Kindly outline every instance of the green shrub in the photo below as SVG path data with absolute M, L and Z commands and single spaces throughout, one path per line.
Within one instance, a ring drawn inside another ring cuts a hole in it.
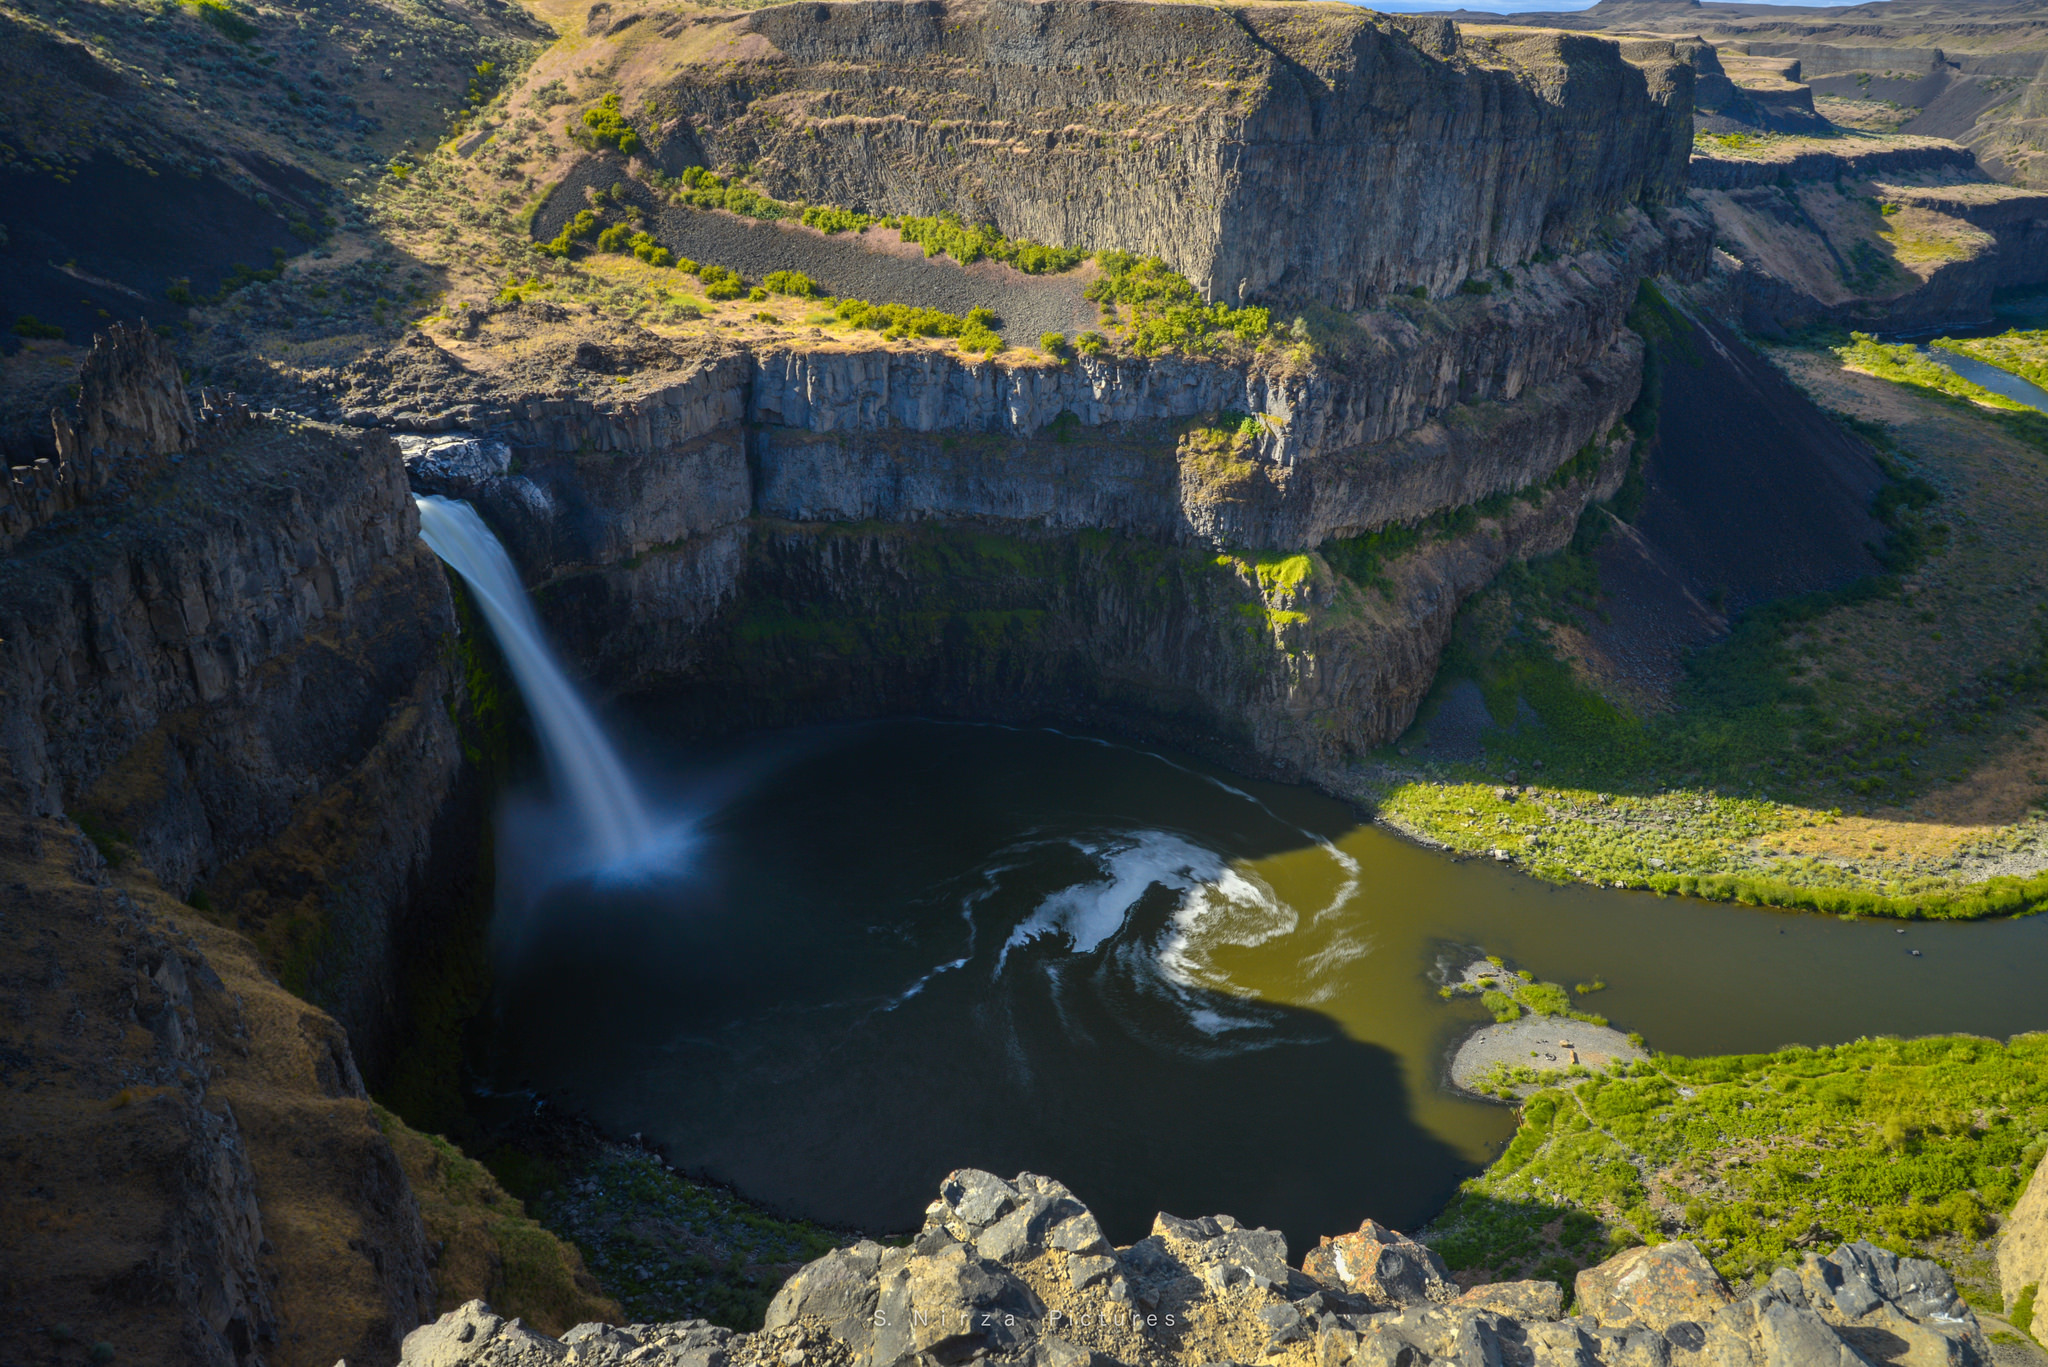
M 578 121 L 567 126 L 572 140 L 592 151 L 606 146 L 614 148 L 622 154 L 630 156 L 642 150 L 642 140 L 621 112 L 618 94 L 614 92 L 604 96 L 597 105 L 585 110 Z
M 255 24 L 221 0 L 192 0 L 192 9 L 197 17 L 231 41 L 246 44 L 256 36 L 259 30 Z
M 596 249 L 603 252 L 622 253 L 630 251 L 629 241 L 633 230 L 626 224 L 615 224 L 603 229 L 598 235 L 595 243 Z
M 1609 1241 L 1656 1227 L 1655 1204 L 1683 1214 L 1661 1232 L 1697 1242 L 1724 1277 L 1741 1281 L 1796 1262 L 1817 1228 L 1829 1243 L 1866 1238 L 1901 1253 L 1984 1235 L 1993 1213 L 2011 1208 L 2039 1157 L 2036 1137 L 2048 1124 L 2048 1035 L 2022 1035 L 2008 1043 L 1965 1037 L 1867 1039 L 1832 1047 L 1692 1059 L 1666 1055 L 1620 1073 L 1548 1082 L 1524 1101 L 1521 1126 L 1499 1161 L 1465 1188 L 1426 1235 L 1455 1267 L 1511 1272 L 1547 1256 L 1540 1230 L 1568 1212 L 1612 1231 Z M 1606 1252 L 1590 1238 L 1573 1255 L 1582 1265 Z
M 1063 332 L 1047 332 L 1042 334 L 1039 340 L 1040 348 L 1048 354 L 1057 357 L 1064 357 L 1068 350 L 1069 344 Z
M 747 298 L 752 302 L 763 302 L 769 298 L 769 291 L 764 287 L 756 286 L 748 291 Z
M 716 301 L 727 301 L 739 299 L 748 292 L 735 277 L 714 282 L 707 282 L 705 289 L 706 298 Z
M 966 265 L 985 257 L 1002 261 L 1030 274 L 1055 273 L 1071 269 L 1085 259 L 1086 254 L 1075 249 L 1051 247 L 1029 241 L 1008 239 L 991 226 L 968 227 L 953 213 L 943 213 L 935 217 L 901 217 L 895 223 L 903 239 L 923 246 L 927 257 L 945 254 Z
M 819 297 L 824 293 L 812 279 L 802 272 L 790 270 L 780 270 L 768 273 L 763 282 L 765 288 L 772 293 L 801 298 Z
M 995 314 L 986 308 L 974 308 L 965 316 L 949 314 L 939 310 L 893 303 L 877 305 L 858 299 L 842 299 L 834 310 L 838 318 L 857 328 L 882 331 L 885 337 L 894 340 L 916 336 L 957 339 L 963 350 L 994 353 L 1003 349 L 1002 339 L 993 329 Z
M 25 313 L 18 316 L 13 325 L 13 332 L 18 336 L 29 339 L 60 339 L 65 335 L 61 326 L 41 322 L 35 315 Z
M 1515 990 L 1514 998 L 1519 1004 L 1535 1014 L 1546 1016 L 1563 1016 L 1570 1010 L 1569 998 L 1561 986 L 1549 983 L 1529 983 Z
M 627 246 L 638 259 L 658 267 L 669 267 L 676 264 L 676 259 L 668 249 L 659 245 L 650 234 L 642 231 L 633 233 L 627 242 Z
M 803 224 L 820 230 L 828 235 L 846 231 L 860 232 L 880 221 L 879 217 L 827 206 L 810 206 L 803 210 L 800 220 Z
M 1492 1014 L 1496 1022 L 1505 1023 L 1518 1019 L 1522 1012 L 1516 1001 L 1505 993 L 1495 990 L 1487 990 L 1481 994 L 1482 1005 Z
M 1081 356 L 1095 356 L 1107 346 L 1107 338 L 1100 333 L 1092 330 L 1087 330 L 1078 334 L 1075 339 L 1075 348 Z
M 1104 274 L 1088 287 L 1087 298 L 1103 304 L 1121 303 L 1131 307 L 1130 331 L 1134 349 L 1144 354 L 1171 349 L 1197 353 L 1208 352 L 1226 338 L 1253 345 L 1271 332 L 1271 317 L 1264 307 L 1231 308 L 1221 303 L 1204 305 L 1193 285 L 1157 257 L 1138 258 L 1126 252 L 1110 251 L 1096 255 Z
M 539 253 L 560 258 L 568 256 L 572 243 L 589 236 L 596 230 L 599 222 L 597 215 L 592 210 L 584 209 L 577 212 L 563 227 L 556 237 L 549 242 L 536 244 L 534 249 Z
M 1492 287 L 1490 283 L 1473 278 L 1469 278 L 1460 285 L 1461 293 L 1477 296 L 1491 295 Z
M 2039 1288 L 2038 1284 L 2030 1284 L 2022 1289 L 2016 1299 L 2008 1318 L 2015 1328 L 2033 1338 L 2033 1322 Z

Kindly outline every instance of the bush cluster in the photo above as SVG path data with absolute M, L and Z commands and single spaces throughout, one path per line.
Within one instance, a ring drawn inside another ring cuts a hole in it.
M 1228 340 L 1254 346 L 1271 332 L 1271 313 L 1261 306 L 1233 309 L 1222 303 L 1204 305 L 1192 284 L 1158 257 L 1139 257 L 1118 250 L 1096 254 L 1104 274 L 1089 286 L 1086 297 L 1104 304 L 1125 304 L 1131 307 L 1130 332 L 1133 348 L 1143 355 L 1171 348 L 1201 354 Z
M 572 141 L 593 150 L 608 146 L 628 156 L 641 151 L 644 144 L 636 131 L 622 113 L 617 92 L 604 95 L 597 105 L 585 110 L 578 121 L 567 126 Z
M 680 179 L 683 188 L 675 193 L 675 202 L 702 209 L 720 209 L 763 220 L 771 221 L 793 216 L 794 209 L 746 187 L 734 184 L 700 167 L 686 168 Z
M 63 338 L 64 333 L 62 327 L 54 324 L 44 323 L 34 315 L 25 313 L 18 316 L 13 325 L 12 331 L 18 336 L 28 339 L 54 340 Z
M 856 299 L 844 299 L 835 307 L 837 317 L 855 327 L 880 331 L 891 340 L 916 336 L 956 338 L 963 350 L 992 354 L 1003 349 L 1004 343 L 993 327 L 997 317 L 987 308 L 976 308 L 961 316 L 934 309 L 893 303 L 878 305 Z
M 706 296 L 713 300 L 723 301 L 741 298 L 747 291 L 739 274 L 727 268 L 703 263 L 694 272 L 704 285 Z
M 817 229 L 829 235 L 845 231 L 860 232 L 884 220 L 879 217 L 829 206 L 814 206 L 803 209 L 800 220 L 804 225 Z
M 824 292 L 811 278 L 801 272 L 790 270 L 779 270 L 767 274 L 762 283 L 766 290 L 772 293 L 801 298 L 820 297 Z
M 893 221 L 903 239 L 923 246 L 927 257 L 946 254 L 965 265 L 986 258 L 1002 261 L 1030 274 L 1055 273 L 1076 267 L 1088 254 L 1078 250 L 1006 238 L 992 226 L 967 226 L 953 213 L 943 213 L 934 217 L 903 216 Z
M 572 243 L 588 237 L 597 231 L 599 220 L 597 215 L 593 210 L 585 209 L 577 212 L 551 241 L 536 244 L 534 249 L 541 254 L 562 258 L 569 254 Z
M 255 24 L 221 0 L 192 0 L 193 11 L 197 17 L 228 39 L 238 43 L 249 43 L 259 31 Z

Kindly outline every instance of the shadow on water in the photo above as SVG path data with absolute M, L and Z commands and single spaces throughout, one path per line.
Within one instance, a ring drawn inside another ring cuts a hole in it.
M 643 1133 L 680 1165 L 793 1214 L 881 1231 L 915 1226 L 942 1173 L 962 1165 L 1055 1175 L 1096 1208 L 1119 1242 L 1143 1235 L 1154 1212 L 1225 1213 L 1286 1231 L 1296 1251 L 1369 1215 L 1399 1229 L 1422 1225 L 1513 1133 L 1513 1113 L 1444 1086 L 1446 1051 L 1486 1015 L 1476 1003 L 1438 999 L 1441 974 L 1487 952 L 1550 982 L 1607 981 L 1593 1008 L 1678 1054 L 1750 1052 L 1885 1033 L 2012 1032 L 2048 1026 L 2037 975 L 2048 958 L 2048 919 L 1904 927 L 1538 882 L 1487 861 L 1455 861 L 1359 823 L 1349 807 L 1305 789 L 1238 779 L 1173 756 L 1044 730 L 894 721 L 742 738 L 714 748 L 645 738 L 632 749 L 670 785 L 662 808 L 696 813 L 678 866 L 631 882 L 559 884 L 528 900 L 528 919 L 494 927 L 500 970 L 477 1069 L 490 1085 L 563 1098 L 613 1134 Z M 547 812 L 511 809 L 500 823 L 501 849 L 545 845 Z
M 1230 1214 L 1287 1231 L 1300 1247 L 1370 1216 L 1412 1228 L 1426 1220 L 1477 1165 L 1412 1118 L 1407 1067 L 1393 1050 L 1353 1038 L 1326 1013 L 1205 986 L 1175 957 L 1195 934 L 1254 944 L 1298 913 L 1232 869 L 1305 849 L 1332 871 L 1318 897 L 1345 887 L 1347 859 L 1324 842 L 1356 824 L 1342 804 L 1281 787 L 1257 795 L 1162 757 L 1043 732 L 918 723 L 837 728 L 738 743 L 679 779 L 702 814 L 684 871 L 630 886 L 569 885 L 545 894 L 502 952 L 486 1075 L 565 1097 L 608 1129 L 658 1139 L 677 1162 L 770 1205 L 827 1222 L 884 1231 L 915 1226 L 944 1173 L 959 1166 L 1047 1172 L 1074 1187 L 1119 1242 L 1142 1237 L 1156 1211 Z

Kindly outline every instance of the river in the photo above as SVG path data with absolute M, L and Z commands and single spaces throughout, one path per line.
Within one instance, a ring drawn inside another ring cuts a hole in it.
M 1962 353 L 1944 347 L 1923 345 L 1919 348 L 1923 354 L 1968 380 L 2005 397 L 2030 406 L 2040 411 L 2048 412 L 2048 391 L 2019 376 Z
M 1360 822 L 1348 806 L 1303 788 L 1245 780 L 1163 751 L 1047 730 L 903 721 L 754 736 L 714 746 L 664 738 L 651 712 L 629 748 L 682 828 L 668 868 L 608 881 L 577 878 L 508 904 L 494 930 L 499 973 L 477 1063 L 489 1084 L 563 1098 L 615 1133 L 643 1132 L 678 1163 L 784 1211 L 879 1232 L 915 1228 L 943 1173 L 956 1166 L 1044 1172 L 1070 1184 L 1120 1244 L 1146 1233 L 1153 1211 L 1229 1214 L 1285 1230 L 1296 1251 L 1369 1215 L 1401 1229 L 1419 1226 L 1510 1137 L 1512 1112 L 1446 1090 L 1445 1053 L 1481 1016 L 1475 1003 L 1440 1000 L 1436 975 L 1485 952 L 1551 981 L 1605 980 L 1587 1004 L 1661 1049 L 1698 1054 L 1954 1030 L 1999 1036 L 2048 1026 L 2048 917 L 1963 926 L 1856 922 L 1537 882 L 1485 861 L 1455 861 Z M 544 846 L 551 814 L 531 797 L 512 802 L 500 823 L 507 884 L 519 884 L 521 851 Z

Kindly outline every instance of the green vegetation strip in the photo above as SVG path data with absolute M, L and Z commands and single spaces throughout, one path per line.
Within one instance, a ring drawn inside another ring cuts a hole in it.
M 2027 405 L 1980 386 L 1926 356 L 1909 344 L 1885 344 L 1866 333 L 1852 333 L 1849 344 L 1835 348 L 1836 354 L 1847 364 L 1883 379 L 1904 383 L 1998 410 L 2024 414 L 2036 412 Z
M 2009 1210 L 2048 1143 L 2048 1035 L 2026 1035 L 2005 1044 L 1981 1038 L 1871 1039 L 1837 1047 L 1694 1059 L 1662 1054 L 1607 1075 L 1582 1076 L 1542 1086 L 1524 1101 L 1520 1127 L 1503 1156 L 1462 1190 L 1425 1235 L 1453 1268 L 1569 1279 L 1572 1272 L 1632 1243 L 1692 1238 L 1730 1281 L 1751 1280 L 1842 1240 L 1866 1239 L 1902 1253 L 1940 1256 L 1944 1239 L 1982 1237 L 1992 1215 Z
M 2048 330 L 2012 330 L 1994 337 L 1969 339 L 1944 337 L 1937 340 L 1934 345 L 1966 355 L 2048 389 Z

